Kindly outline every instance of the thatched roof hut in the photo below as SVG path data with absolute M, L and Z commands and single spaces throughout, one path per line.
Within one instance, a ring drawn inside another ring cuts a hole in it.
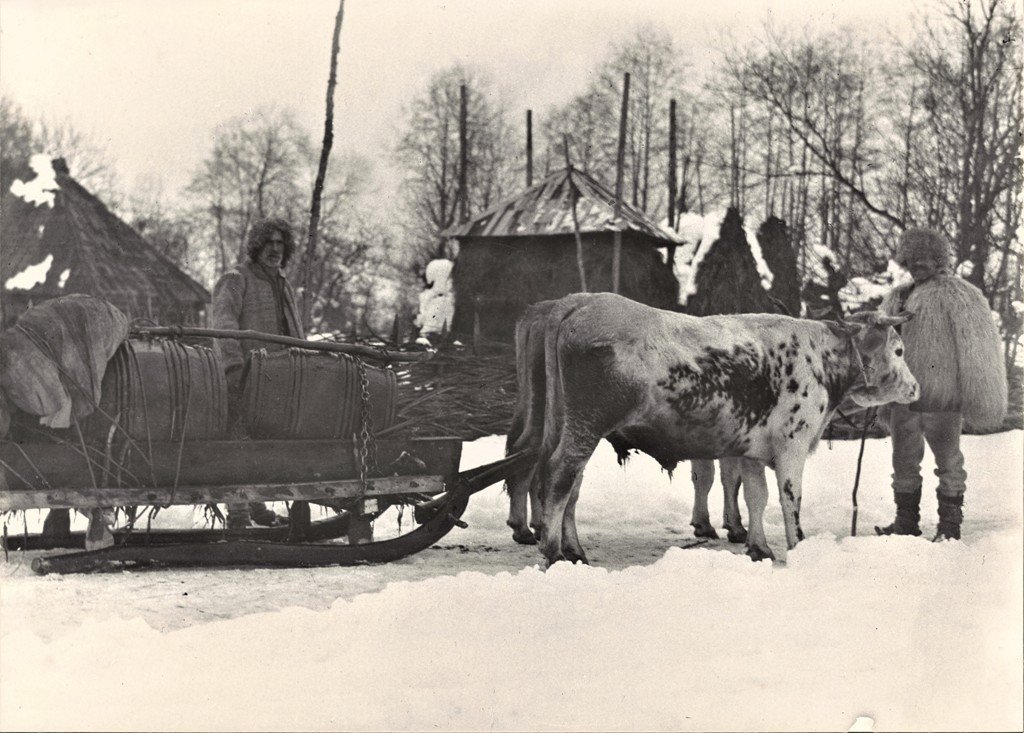
M 513 336 L 515 322 L 528 304 L 582 291 L 572 213 L 573 197 L 580 230 L 587 292 L 612 291 L 613 244 L 616 228 L 621 232 L 620 279 L 619 292 L 626 297 L 661 308 L 675 308 L 679 285 L 659 248 L 676 246 L 681 241 L 673 232 L 663 229 L 639 211 L 623 202 L 619 219 L 615 220 L 615 194 L 583 171 L 561 169 L 516 197 L 502 202 L 469 221 L 448 229 L 443 235 L 458 239 L 459 252 L 453 273 L 455 308 L 453 332 L 470 334 L 478 320 L 481 336 L 508 342 Z
M 34 303 L 72 293 L 85 293 L 108 300 L 132 318 L 143 317 L 165 324 L 200 324 L 210 298 L 209 292 L 164 256 L 71 177 L 63 159 L 52 160 L 52 176 L 47 164 L 36 164 L 37 179 L 26 184 L 17 181 L 3 197 L 0 227 L 0 289 L 4 326 Z

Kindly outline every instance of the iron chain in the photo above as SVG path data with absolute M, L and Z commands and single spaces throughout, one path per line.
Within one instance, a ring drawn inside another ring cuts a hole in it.
M 361 423 L 358 449 L 360 482 L 362 491 L 365 495 L 366 487 L 366 479 L 369 467 L 376 468 L 376 448 L 371 429 L 371 422 L 369 381 L 365 363 L 361 359 L 355 358 L 360 382 L 361 414 Z

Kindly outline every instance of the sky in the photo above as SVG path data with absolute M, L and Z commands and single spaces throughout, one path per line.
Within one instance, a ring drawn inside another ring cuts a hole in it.
M 70 123 L 104 148 L 126 188 L 160 181 L 171 194 L 184 185 L 209 150 L 216 125 L 270 104 L 292 109 L 317 141 L 322 135 L 331 34 L 338 3 L 331 0 L 0 0 L 0 88 L 31 118 Z M 886 0 L 720 0 L 700 3 L 688 0 L 349 0 L 345 4 L 335 102 L 335 150 L 350 150 L 381 162 L 395 139 L 403 108 L 425 86 L 431 74 L 458 61 L 475 66 L 498 83 L 512 110 L 534 109 L 534 118 L 585 88 L 596 65 L 606 56 L 609 42 L 626 37 L 638 24 L 651 23 L 666 29 L 686 52 L 698 74 L 712 63 L 715 40 L 726 30 L 739 39 L 751 38 L 768 20 L 780 28 L 861 28 L 870 33 L 908 34 L 913 12 L 924 0 L 909 2 Z

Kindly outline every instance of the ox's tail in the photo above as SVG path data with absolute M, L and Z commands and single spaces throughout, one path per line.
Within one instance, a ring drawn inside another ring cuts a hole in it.
M 544 333 L 545 375 L 545 406 L 543 418 L 543 432 L 537 464 L 542 489 L 548 486 L 547 468 L 550 458 L 558 446 L 562 436 L 565 412 L 565 404 L 563 374 L 559 348 L 559 344 L 564 323 L 578 309 L 580 304 L 570 297 L 560 301 L 560 307 L 553 308 L 547 319 Z
M 506 456 L 522 450 L 538 449 L 542 439 L 546 396 L 544 337 L 545 324 L 553 302 L 547 301 L 531 306 L 517 324 L 515 338 L 516 344 L 517 396 L 516 408 L 506 441 Z

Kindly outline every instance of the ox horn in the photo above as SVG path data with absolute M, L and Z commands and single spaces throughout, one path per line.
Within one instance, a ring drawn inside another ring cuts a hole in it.
M 887 315 L 879 311 L 865 311 L 852 314 L 845 319 L 848 322 L 883 327 L 895 326 L 904 323 L 913 317 L 913 313 L 904 310 L 900 313 L 892 316 Z

